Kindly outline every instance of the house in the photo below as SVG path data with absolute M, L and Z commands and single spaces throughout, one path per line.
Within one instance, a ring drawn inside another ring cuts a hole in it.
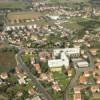
M 98 85 L 94 85 L 90 87 L 90 88 L 92 92 L 92 93 L 99 92 L 100 90 L 99 86 Z
M 16 95 L 18 97 L 20 97 L 24 94 L 22 92 L 18 91 Z
M 87 70 L 88 71 L 84 71 L 84 75 L 85 77 L 89 77 L 90 76 L 90 72 Z
M 28 76 L 23 73 L 19 73 L 17 74 L 18 78 L 24 78 L 22 79 L 28 78 L 26 77 Z
M 40 75 L 40 79 L 43 80 L 48 80 L 48 76 L 44 73 L 41 73 Z
M 83 50 L 80 51 L 82 55 L 86 52 Z
M 30 100 L 42 100 L 39 96 L 35 96 Z
M 68 77 L 71 77 L 72 75 L 72 70 L 70 70 L 72 69 L 68 70 L 67 74 L 68 72 Z
M 82 84 L 87 84 L 86 77 L 82 75 L 81 75 L 79 79 L 81 85 Z
M 93 75 L 99 76 L 100 74 L 100 70 L 95 70 L 93 73 Z
M 57 92 L 61 91 L 61 89 L 57 81 L 55 83 L 54 81 L 52 86 L 53 90 L 55 90 Z
M 77 94 L 75 93 L 80 93 L 80 90 L 82 90 L 78 87 L 74 87 L 74 93 Z
M 96 55 L 97 53 L 97 49 L 93 48 L 94 49 L 90 49 L 90 52 L 92 55 Z
M 72 100 L 81 100 L 81 93 L 75 93 L 74 95 L 74 99 Z
M 97 77 L 96 79 L 96 83 L 99 84 L 100 84 L 100 77 Z
M 15 70 L 17 74 L 23 73 L 23 70 L 21 68 L 17 67 L 16 66 Z
M 100 58 L 96 58 L 96 62 L 99 63 L 100 63 Z
M 100 69 L 100 62 L 97 62 L 95 65 L 96 67 Z
M 26 81 L 22 78 L 18 80 L 19 84 L 22 85 L 22 84 L 26 84 Z
M 32 88 L 31 87 L 28 91 L 29 94 L 31 95 L 35 95 L 36 93 L 36 91 Z
M 37 72 L 40 73 L 41 73 L 41 71 L 40 64 L 34 64 L 34 66 Z
M 3 72 L 3 74 L 2 72 L 0 76 L 1 78 L 1 79 L 5 80 L 6 78 L 7 80 L 8 76 L 7 72 Z

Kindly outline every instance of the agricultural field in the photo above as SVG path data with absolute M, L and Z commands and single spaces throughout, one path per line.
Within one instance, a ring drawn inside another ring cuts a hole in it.
M 90 0 L 49 0 L 50 2 L 57 3 L 67 4 L 67 6 L 76 6 L 74 5 L 79 4 L 83 3 L 87 5 L 87 3 L 88 5 Z
M 27 2 L 25 2 L 18 0 L 0 0 L 0 8 L 13 8 L 17 9 L 15 8 L 24 9 L 28 7 L 32 5 L 31 4 Z
M 49 0 L 49 1 L 54 2 L 59 2 L 64 3 L 62 2 L 71 3 L 78 3 L 83 2 L 83 1 L 83 0 Z M 84 3 L 85 2 L 88 2 L 90 0 L 84 0 Z
M 2 31 L 4 23 L 4 14 L 0 14 L 0 31 Z
M 11 12 L 11 13 L 8 13 L 7 18 L 8 19 L 8 24 L 14 24 L 15 22 L 16 24 L 24 24 L 24 25 L 26 24 L 26 21 L 25 20 L 34 20 L 34 19 L 37 19 L 40 18 L 42 16 L 46 15 L 47 12 L 43 12 L 41 13 L 41 12 L 36 12 L 36 11 L 21 11 L 21 12 Z M 33 23 L 34 21 L 31 21 L 31 22 L 29 21 L 30 24 Z M 43 21 L 41 22 L 40 20 L 39 23 L 43 23 Z M 35 20 L 35 21 L 37 21 Z M 16 22 L 17 22 L 17 23 Z M 27 23 L 28 23 L 28 22 Z
M 10 51 L 5 51 L 7 52 L 1 51 L 0 52 L 0 74 L 2 72 L 6 72 L 7 70 L 7 72 L 13 68 L 16 67 L 15 53 Z

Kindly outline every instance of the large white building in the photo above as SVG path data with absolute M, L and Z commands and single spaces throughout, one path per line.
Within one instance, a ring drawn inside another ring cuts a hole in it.
M 56 56 L 60 53 L 63 52 L 69 56 L 74 55 L 79 55 L 80 53 L 80 48 L 66 48 L 64 49 L 54 49 L 54 56 Z
M 58 59 L 48 60 L 48 66 L 51 68 L 55 67 L 54 68 L 56 67 L 59 68 L 63 66 L 67 69 L 68 69 L 69 65 L 69 56 L 74 55 L 80 55 L 80 48 L 67 48 L 63 49 L 54 49 L 54 50 L 53 54 L 54 58 L 60 54 L 60 59 Z

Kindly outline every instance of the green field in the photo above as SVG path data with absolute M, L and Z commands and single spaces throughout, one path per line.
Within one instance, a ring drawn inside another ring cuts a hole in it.
M 84 2 L 88 2 L 90 0 L 83 0 L 85 1 L 81 0 L 50 0 L 48 1 L 55 2 L 59 2 L 64 3 L 62 2 L 71 3 L 77 3 Z
M 0 73 L 3 72 L 8 71 L 12 68 L 16 67 L 15 53 L 11 52 L 0 52 Z
M 0 8 L 18 8 L 23 9 L 28 7 L 31 6 L 28 2 L 24 2 L 17 0 L 0 0 Z
M 15 25 L 25 24 L 23 25 L 31 24 L 35 23 L 41 25 L 48 24 L 48 22 L 46 22 L 46 21 L 42 19 L 42 20 L 34 20 L 34 19 L 37 19 L 41 17 L 42 16 L 46 15 L 48 12 L 44 11 L 46 12 L 42 12 L 30 11 L 22 11 L 20 12 L 14 12 L 8 13 L 7 17 L 8 21 L 7 25 L 8 24 L 14 24 L 12 25 L 17 24 Z M 25 20 L 33 20 L 35 21 L 25 22 Z M 16 21 L 19 23 L 14 22 Z
M 93 96 L 89 99 L 92 100 L 100 100 L 100 93 L 97 93 L 93 94 Z

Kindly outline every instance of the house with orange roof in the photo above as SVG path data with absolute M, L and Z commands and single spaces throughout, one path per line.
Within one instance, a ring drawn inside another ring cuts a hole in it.
M 99 62 L 95 64 L 96 67 L 100 69 L 100 62 Z
M 100 77 L 97 77 L 96 79 L 96 83 L 99 84 L 100 84 Z
M 75 95 L 76 93 L 80 93 L 81 88 L 77 87 L 74 87 L 74 91 Z
M 34 66 L 37 72 L 40 73 L 41 73 L 41 71 L 40 64 L 34 64 Z
M 95 70 L 93 73 L 93 75 L 98 75 L 96 76 L 100 75 L 100 70 Z
M 90 87 L 90 88 L 93 93 L 98 92 L 100 91 L 100 89 L 98 85 L 94 85 Z
M 82 75 L 81 75 L 79 79 L 81 85 L 82 84 L 87 84 L 86 77 Z
M 74 95 L 74 99 L 72 100 L 82 100 L 81 95 L 81 93 L 75 93 Z
M 97 49 L 93 48 L 94 49 L 90 49 L 90 52 L 92 55 L 96 55 L 97 53 Z

